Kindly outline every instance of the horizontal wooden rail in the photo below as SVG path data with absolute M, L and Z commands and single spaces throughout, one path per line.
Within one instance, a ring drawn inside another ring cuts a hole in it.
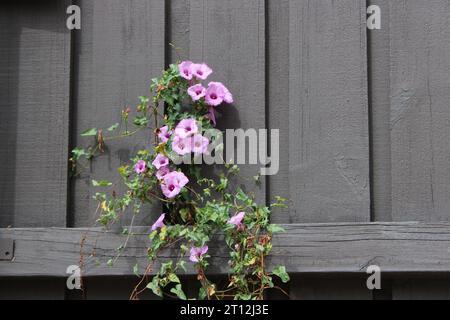
M 353 223 L 331 224 L 299 224 L 283 225 L 287 232 L 276 236 L 272 255 L 268 261 L 269 267 L 281 264 L 286 265 L 289 272 L 308 273 L 364 273 L 368 265 L 378 265 L 384 273 L 450 272 L 450 223 L 426 223 L 406 222 L 404 223 Z M 83 254 L 84 276 L 108 276 L 133 275 L 133 266 L 137 263 L 142 271 L 147 266 L 146 247 L 149 241 L 144 234 L 149 229 L 141 227 L 133 230 L 142 234 L 131 237 L 123 254 L 111 268 L 105 262 L 115 255 L 115 249 L 124 242 L 125 236 L 103 231 L 97 228 L 85 229 L 70 229 L 60 228 L 0 229 L 0 239 L 12 239 L 14 243 L 14 258 L 10 261 L 0 261 L 0 276 L 66 276 L 67 266 L 80 264 L 80 249 Z M 211 244 L 210 252 L 213 257 L 211 273 L 227 273 L 227 252 L 224 244 L 219 239 Z M 176 251 L 164 253 L 166 257 L 176 256 Z M 84 237 L 84 244 L 81 250 L 80 243 Z M 194 272 L 191 266 L 187 273 Z

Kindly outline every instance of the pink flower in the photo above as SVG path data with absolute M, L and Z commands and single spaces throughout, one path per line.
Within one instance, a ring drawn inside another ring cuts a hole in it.
M 205 255 L 208 251 L 208 246 L 206 245 L 202 247 L 192 247 L 190 251 L 190 261 L 196 263 L 200 261 L 203 255 Z
M 224 101 L 229 104 L 230 104 L 234 102 L 233 97 L 233 96 L 228 89 L 224 86 L 223 85 L 223 89 L 225 93 L 224 97 Z
M 143 160 L 139 160 L 136 164 L 134 168 L 134 169 L 137 174 L 141 174 L 145 172 L 146 170 L 146 162 Z
M 212 106 L 217 106 L 224 102 L 229 103 L 233 103 L 233 97 L 229 90 L 220 82 L 210 82 L 206 91 L 206 99 L 205 97 L 207 104 L 208 104 Z
M 207 152 L 207 148 L 209 144 L 209 139 L 199 134 L 197 134 L 192 137 L 192 142 L 191 147 L 192 145 L 192 151 L 197 154 L 203 154 Z
M 187 80 L 192 80 L 193 75 L 192 72 L 192 67 L 193 63 L 190 61 L 182 61 L 178 66 L 179 71 L 181 76 Z
M 155 168 L 159 170 L 161 168 L 169 165 L 169 159 L 163 155 L 162 154 L 158 154 L 155 159 L 152 163 Z
M 200 63 L 202 64 L 192 64 L 191 67 L 191 71 L 194 76 L 198 79 L 202 80 L 206 80 L 208 76 L 212 73 L 212 69 L 206 64 L 204 63 Z
M 182 138 L 179 136 L 175 136 L 175 137 L 172 142 L 172 150 L 178 154 L 179 155 L 183 155 L 191 153 L 192 151 L 191 139 L 189 138 Z
M 241 225 L 245 215 L 245 212 L 241 212 L 229 219 L 227 223 L 230 224 L 240 227 Z
M 200 84 L 196 84 L 196 85 L 190 87 L 187 92 L 191 97 L 193 101 L 197 101 L 204 97 L 206 93 L 206 89 Z
M 158 136 L 160 140 L 164 143 L 168 141 L 170 139 L 172 132 L 171 130 L 170 132 L 168 126 L 165 126 L 161 128 L 160 127 Z
M 163 228 L 165 226 L 164 222 L 163 222 L 165 218 L 165 214 L 163 213 L 152 226 L 151 229 L 151 231 L 153 231 L 159 228 Z
M 187 178 L 183 172 L 178 171 L 174 171 L 170 173 L 164 178 L 170 179 L 174 179 L 177 185 L 181 188 L 182 188 L 189 183 L 189 179 Z
M 205 99 L 207 104 L 213 106 L 217 106 L 221 104 L 224 100 L 225 94 L 224 87 L 221 83 L 217 82 L 210 82 L 208 87 L 206 91 Z
M 175 171 L 169 173 L 164 176 L 163 181 L 161 185 L 161 189 L 163 193 L 166 197 L 170 199 L 175 197 L 180 193 L 182 188 L 189 182 L 188 178 L 181 172 Z
M 166 167 L 162 167 L 156 172 L 156 176 L 158 180 L 162 180 L 165 176 L 166 175 L 171 172 L 170 171 L 170 170 L 168 166 L 164 166 Z
M 198 128 L 197 123 L 195 119 L 189 118 L 191 119 L 184 119 L 180 121 L 175 129 L 175 134 L 181 138 L 185 138 L 193 135 L 197 133 L 198 133 Z

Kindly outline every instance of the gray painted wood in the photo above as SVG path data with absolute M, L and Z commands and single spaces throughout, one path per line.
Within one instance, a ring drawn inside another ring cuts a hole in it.
M 286 233 L 277 235 L 274 239 L 274 247 L 272 255 L 268 260 L 268 266 L 285 265 L 290 273 L 344 273 L 365 274 L 366 267 L 373 264 L 380 266 L 384 273 L 417 273 L 450 272 L 450 259 L 447 254 L 450 243 L 450 225 L 446 223 L 424 224 L 426 223 L 383 223 L 297 224 L 285 225 Z M 132 275 L 133 266 L 138 263 L 142 271 L 146 266 L 146 248 L 148 240 L 145 235 L 132 237 L 126 250 L 113 268 L 106 266 L 106 261 L 115 256 L 115 249 L 125 241 L 124 236 L 104 232 L 97 228 L 78 229 L 51 228 L 47 229 L 32 228 L 28 229 L 0 229 L 0 237 L 15 239 L 15 258 L 13 262 L 0 262 L 1 276 L 57 276 L 64 277 L 67 266 L 80 263 L 80 241 L 83 235 L 87 235 L 83 251 L 85 265 L 84 272 L 85 276 L 111 276 Z M 227 264 L 229 257 L 222 240 L 218 239 L 209 245 L 213 257 L 210 273 L 228 273 Z M 161 257 L 176 257 L 176 252 L 164 252 Z M 190 267 L 187 274 L 191 274 L 195 271 Z M 145 234 L 148 229 L 144 228 L 139 231 Z
M 448 127 L 450 116 L 448 105 L 449 95 L 448 91 L 449 83 L 450 60 L 448 56 L 450 28 L 447 22 L 450 8 L 448 1 L 430 1 L 426 2 L 418 1 L 394 1 L 381 4 L 382 16 L 382 30 L 370 32 L 371 52 L 371 95 L 374 179 L 374 218 L 379 221 L 448 221 L 450 205 L 448 201 L 450 170 L 450 148 L 447 142 L 449 134 Z M 409 285 L 401 281 L 394 281 L 392 287 L 392 297 L 419 297 L 436 296 L 440 289 L 432 290 L 433 286 Z
M 117 1 L 105 0 L 103 1 L 81 1 L 83 26 L 76 38 L 76 75 L 74 81 L 75 120 L 73 125 L 74 145 L 85 145 L 89 139 L 79 137 L 80 133 L 87 129 L 98 126 L 105 128 L 119 121 L 121 112 L 127 105 L 135 112 L 139 96 L 149 94 L 150 79 L 159 76 L 164 68 L 165 36 L 165 6 L 163 0 L 149 1 L 139 0 Z M 74 180 L 71 217 L 73 226 L 92 226 L 95 222 L 96 201 L 91 198 L 98 190 L 91 185 L 91 179 L 104 179 L 119 183 L 120 178 L 117 172 L 117 168 L 127 162 L 139 149 L 152 147 L 152 132 L 148 130 L 132 138 L 110 142 L 105 154 L 95 160 L 89 170 L 80 177 Z M 149 225 L 155 216 L 159 216 L 161 212 L 161 205 L 156 203 L 144 210 L 136 221 L 136 224 Z M 125 190 L 120 185 L 115 189 L 119 192 Z M 130 221 L 129 216 L 123 221 Z
M 425 2 L 416 0 L 412 1 L 390 2 L 390 76 L 390 130 L 392 185 L 392 217 L 394 221 L 446 221 L 450 219 L 450 204 L 449 200 L 450 184 L 450 155 L 449 136 L 450 111 L 449 104 L 450 94 L 449 87 L 450 57 L 448 53 L 450 49 L 450 27 L 448 20 L 450 5 L 448 1 L 434 0 Z
M 282 131 L 288 129 L 288 137 L 285 132 L 281 141 L 282 172 L 271 180 L 270 194 L 278 194 L 288 191 L 288 197 L 291 201 L 289 211 L 277 216 L 275 220 L 294 223 L 317 222 L 341 222 L 370 221 L 369 143 L 368 132 L 367 47 L 365 24 L 366 1 L 354 0 L 338 1 L 306 1 L 283 2 L 272 4 L 274 17 L 272 42 L 268 50 L 274 49 L 274 55 L 269 51 L 269 59 L 279 60 L 278 64 L 272 65 L 274 69 L 270 75 L 271 98 L 269 123 L 271 127 L 279 126 Z M 295 281 L 290 284 L 291 295 L 295 298 L 307 298 L 330 299 L 334 297 L 345 296 L 342 292 L 342 285 L 336 285 L 332 282 L 314 281 L 299 282 Z M 345 287 L 351 297 L 356 297 L 360 292 L 360 284 L 349 281 Z M 279 94 L 286 95 L 286 89 L 287 85 L 289 101 L 281 96 L 281 109 L 276 102 Z M 278 14 L 289 18 L 277 19 Z M 292 265 L 288 258 L 287 264 Z
M 168 18 L 169 20 L 166 25 L 166 31 L 168 34 L 170 43 L 171 43 L 180 50 L 176 50 L 171 47 L 168 48 L 169 59 L 170 63 L 175 63 L 180 60 L 181 61 L 190 59 L 189 52 L 190 44 L 189 46 L 190 36 L 190 0 L 175 0 L 166 2 L 170 8 L 167 8 L 169 13 Z
M 371 0 L 368 5 L 375 4 L 380 6 L 382 17 L 382 30 L 376 30 L 368 31 L 369 59 L 370 76 L 369 81 L 371 117 L 371 126 L 372 156 L 371 161 L 373 173 L 372 194 L 373 217 L 375 221 L 392 221 L 392 187 L 391 164 L 391 138 L 390 117 L 391 113 L 390 84 L 390 32 L 389 11 L 390 7 L 389 2 L 383 2 L 379 3 L 375 0 Z
M 312 1 L 290 1 L 289 15 L 289 113 L 283 116 L 285 123 L 289 128 L 289 154 L 290 198 L 292 202 L 290 222 L 366 221 L 370 220 L 368 113 L 365 11 L 366 1 L 357 0 L 333 1 L 328 0 Z
M 234 96 L 235 103 L 231 105 L 224 105 L 217 108 L 218 114 L 218 128 L 223 129 L 242 128 L 246 130 L 250 128 L 258 129 L 265 128 L 265 9 L 263 0 L 252 0 L 246 1 L 234 0 L 230 1 L 212 0 L 190 0 L 189 58 L 197 62 L 205 61 L 215 71 L 210 77 L 209 81 L 221 81 L 228 87 Z M 263 178 L 260 186 L 254 186 L 253 177 L 259 173 L 260 165 L 240 165 L 241 171 L 237 184 L 245 186 L 245 190 L 255 193 L 259 201 L 265 203 L 265 182 Z
M 291 180 L 289 169 L 289 156 L 290 152 L 289 137 L 289 77 L 290 73 L 289 56 L 289 48 L 290 44 L 289 33 L 289 4 L 292 0 L 283 0 L 279 1 L 268 1 L 267 26 L 266 38 L 268 48 L 266 85 L 268 94 L 266 107 L 268 118 L 267 124 L 269 129 L 278 129 L 280 138 L 279 149 L 280 158 L 279 163 L 280 168 L 278 174 L 268 177 L 269 189 L 268 199 L 272 200 L 276 196 L 280 196 L 286 198 L 290 198 L 291 194 L 290 189 L 291 185 L 295 185 L 296 182 Z M 290 208 L 282 209 L 277 209 L 270 220 L 277 223 L 288 223 L 292 221 L 289 211 L 293 209 L 293 202 L 289 201 Z
M 0 6 L 0 101 L 0 227 L 12 226 L 17 227 L 35 227 L 66 226 L 68 127 L 70 78 L 70 33 L 66 28 L 65 11 L 68 1 L 35 2 L 31 1 L 4 1 Z

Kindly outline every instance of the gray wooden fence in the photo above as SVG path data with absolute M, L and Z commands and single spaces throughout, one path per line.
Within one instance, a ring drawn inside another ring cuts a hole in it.
M 167 43 L 171 42 L 184 49 L 180 58 L 207 62 L 215 71 L 215 79 L 226 82 L 235 96 L 235 105 L 222 109 L 221 128 L 280 128 L 280 173 L 265 179 L 256 191 L 261 201 L 269 201 L 277 194 L 291 199 L 289 209 L 276 213 L 273 220 L 284 225 L 288 231 L 276 238 L 271 264 L 284 263 L 292 274 L 292 282 L 286 287 L 292 299 L 373 299 L 450 298 L 450 142 L 450 1 L 446 0 L 173 0 L 113 0 L 43 1 L 10 0 L 0 3 L 0 229 L 0 297 L 70 299 L 78 296 L 65 288 L 66 267 L 80 262 L 80 238 L 89 231 L 84 250 L 88 253 L 96 241 L 96 258 L 86 257 L 86 298 L 127 298 L 135 282 L 131 267 L 137 262 L 145 266 L 145 240 L 133 238 L 131 248 L 113 269 L 106 267 L 104 261 L 123 239 L 114 234 L 106 234 L 93 227 L 95 207 L 90 179 L 116 176 L 115 169 L 149 140 L 145 134 L 127 142 L 111 144 L 106 153 L 92 164 L 92 174 L 74 180 L 68 178 L 68 153 L 71 147 L 84 143 L 78 134 L 89 127 L 117 122 L 122 107 L 136 104 L 136 97 L 147 93 L 150 79 L 179 58 Z M 82 8 L 82 29 L 70 32 L 66 27 L 66 7 L 74 2 Z M 366 268 L 377 264 L 382 270 L 382 290 L 371 292 L 366 287 Z M 380 5 L 382 13 L 381 31 L 366 29 L 366 7 L 371 4 Z M 214 259 L 214 273 L 223 274 L 224 256 L 218 245 Z M 257 173 L 257 166 L 244 166 L 241 183 Z M 160 211 L 157 205 L 139 223 L 145 227 Z M 274 292 L 269 298 L 283 298 Z

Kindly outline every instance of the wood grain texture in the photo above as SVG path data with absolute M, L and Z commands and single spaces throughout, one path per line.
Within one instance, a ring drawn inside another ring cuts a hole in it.
M 267 122 L 268 128 L 279 130 L 280 142 L 278 146 L 280 155 L 279 164 L 279 173 L 268 177 L 269 188 L 268 189 L 268 197 L 271 201 L 277 195 L 288 199 L 291 195 L 291 186 L 295 185 L 296 181 L 291 180 L 289 168 L 289 159 L 290 149 L 289 140 L 290 136 L 289 131 L 289 111 L 290 107 L 289 100 L 289 77 L 290 73 L 289 56 L 289 48 L 290 44 L 289 33 L 289 5 L 292 0 L 282 0 L 278 1 L 268 1 L 267 9 L 266 44 L 268 54 L 266 58 L 267 66 L 266 86 L 268 95 L 266 108 L 268 117 Z M 288 223 L 293 220 L 289 213 L 292 208 L 293 203 L 289 203 L 290 208 L 275 210 L 270 220 L 277 223 Z
M 83 26 L 76 39 L 76 72 L 74 90 L 75 119 L 73 125 L 74 145 L 86 145 L 90 139 L 79 137 L 80 132 L 93 127 L 107 128 L 112 124 L 120 122 L 121 111 L 128 105 L 134 112 L 140 95 L 149 95 L 150 78 L 159 76 L 164 68 L 165 36 L 165 6 L 163 0 L 148 1 L 142 0 L 113 1 L 105 0 L 101 1 L 81 1 Z M 141 149 L 149 147 L 153 140 L 151 130 L 145 130 L 134 137 L 108 143 L 106 152 L 93 162 L 91 168 L 80 177 L 74 180 L 72 199 L 71 226 L 92 226 L 96 220 L 94 214 L 98 204 L 91 198 L 98 190 L 91 185 L 91 179 L 105 179 L 117 183 L 120 178 L 116 169 L 125 163 Z M 150 212 L 160 215 L 161 205 L 157 203 L 153 206 L 148 206 L 141 214 L 136 223 L 144 225 L 149 224 L 153 219 Z M 117 192 L 124 191 L 119 185 Z
M 369 149 L 368 132 L 367 63 L 366 29 L 365 24 L 366 1 L 356 0 L 333 1 L 329 0 L 305 1 L 290 1 L 289 14 L 289 114 L 282 116 L 289 129 L 289 197 L 292 201 L 290 222 L 297 222 L 370 221 Z
M 380 266 L 384 274 L 393 273 L 417 273 L 450 272 L 450 258 L 448 254 L 450 245 L 450 224 L 444 223 L 429 224 L 423 223 L 408 223 L 368 223 L 283 225 L 288 232 L 275 236 L 274 241 L 274 248 L 268 263 L 269 268 L 280 264 L 285 265 L 290 273 L 341 273 L 364 274 L 367 266 L 374 264 Z M 32 228 L 28 229 L 0 229 L 0 237 L 15 239 L 15 259 L 11 262 L 0 262 L 0 275 L 5 276 L 64 276 L 67 266 L 80 263 L 80 241 L 85 234 L 86 239 L 83 249 L 85 260 L 85 276 L 109 276 L 132 275 L 133 266 L 138 263 L 142 271 L 146 266 L 146 248 L 148 241 L 146 235 L 131 237 L 128 248 L 112 269 L 106 265 L 107 260 L 115 255 L 115 249 L 125 241 L 124 236 L 105 232 L 95 228 L 81 229 L 47 228 L 49 229 Z M 210 274 L 227 273 L 228 253 L 220 238 L 210 244 L 210 251 L 213 256 Z M 176 251 L 163 253 L 161 257 L 176 257 Z M 146 233 L 148 229 L 133 229 L 138 233 Z M 188 274 L 194 273 L 191 265 Z
M 218 112 L 218 128 L 222 130 L 242 128 L 246 130 L 250 128 L 259 129 L 265 129 L 265 9 L 263 0 L 251 0 L 247 1 L 233 0 L 229 1 L 215 0 L 190 0 L 190 26 L 189 33 L 190 37 L 189 58 L 194 61 L 205 61 L 215 71 L 210 77 L 211 81 L 222 81 L 234 95 L 234 105 L 226 105 L 216 108 Z M 247 191 L 255 193 L 259 201 L 265 203 L 265 181 L 259 186 L 255 186 L 253 179 L 259 172 L 261 165 L 240 165 L 241 171 L 237 184 L 244 186 Z
M 422 0 L 390 2 L 390 90 L 390 132 L 392 183 L 392 217 L 394 221 L 446 221 L 450 219 L 450 201 L 448 201 L 450 192 L 450 146 L 448 142 L 450 137 L 450 110 L 449 106 L 450 94 L 449 88 L 450 84 L 450 57 L 448 53 L 450 49 L 450 2 L 441 0 L 423 2 Z
M 66 226 L 68 137 L 69 94 L 70 88 L 70 32 L 66 29 L 65 18 L 65 11 L 68 1 L 48 1 L 47 2 L 22 1 L 3 1 L 0 5 L 0 99 L 0 226 L 35 227 Z

